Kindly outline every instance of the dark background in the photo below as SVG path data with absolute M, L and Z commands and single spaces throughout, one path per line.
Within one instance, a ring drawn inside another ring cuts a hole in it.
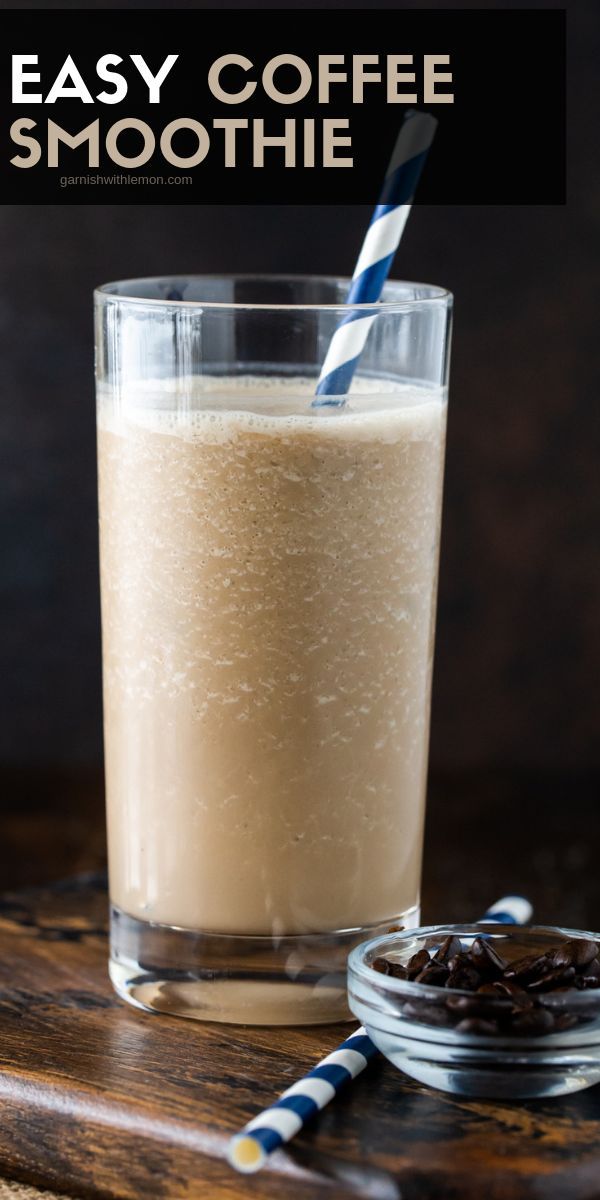
M 597 570 L 598 460 L 592 434 L 598 399 L 598 289 L 600 186 L 593 124 L 588 109 L 596 84 L 600 18 L 595 0 L 568 4 L 569 78 L 568 203 L 566 207 L 418 207 L 411 218 L 395 274 L 447 285 L 456 295 L 455 327 L 432 735 L 432 764 L 439 772 L 501 767 L 572 771 L 600 766 L 597 724 L 599 579 Z M 0 207 L 0 326 L 3 393 L 0 412 L 0 764 L 95 764 L 101 759 L 100 647 L 97 563 L 91 290 L 96 283 L 119 277 L 175 272 L 293 271 L 349 274 L 370 212 L 367 208 L 99 206 Z

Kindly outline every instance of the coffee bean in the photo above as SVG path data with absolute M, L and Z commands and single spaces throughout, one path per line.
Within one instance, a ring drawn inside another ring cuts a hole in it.
M 550 1032 L 554 1027 L 554 1019 L 551 1013 L 547 1009 L 541 1008 L 533 1008 L 523 1012 L 518 1013 L 514 1018 L 511 1023 L 510 1031 L 519 1034 L 526 1034 L 537 1035 Z
M 446 1006 L 451 1012 L 464 1015 L 476 1015 L 486 1011 L 488 1002 L 477 999 L 477 993 L 472 996 L 449 996 L 446 1000 Z
M 448 967 L 451 972 L 454 971 L 465 968 L 472 969 L 473 965 L 468 953 L 464 950 L 461 950 L 448 959 Z
M 575 978 L 575 968 L 571 966 L 566 968 L 550 971 L 546 974 L 534 980 L 528 986 L 529 993 L 544 992 L 551 991 L 568 983 Z
M 469 1017 L 460 1021 L 456 1027 L 456 1032 L 477 1035 L 493 1035 L 498 1033 L 498 1022 L 494 1020 L 485 1019 L 473 1017 Z
M 443 987 L 448 976 L 448 968 L 442 963 L 431 960 L 415 978 L 414 982 L 425 984 L 432 986 Z
M 505 1005 L 498 1003 L 492 998 L 475 993 L 467 996 L 457 996 L 449 995 L 446 1001 L 446 1007 L 456 1020 L 468 1017 L 499 1018 L 503 1015 L 502 1011 Z
M 448 936 L 441 945 L 434 956 L 435 961 L 448 965 L 450 959 L 462 951 L 462 945 L 459 938 L 454 936 Z
M 502 975 L 508 964 L 499 954 L 489 939 L 478 937 L 472 943 L 469 954 L 473 966 L 486 978 L 496 978 Z
M 563 1032 L 579 1024 L 577 1015 L 569 1013 L 561 1013 L 554 1016 L 554 1027 L 556 1032 Z
M 451 1017 L 444 1004 L 436 1005 L 425 1003 L 421 1003 L 414 1001 L 410 1001 L 405 1004 L 402 1009 L 402 1015 L 404 1019 L 416 1021 L 440 1027 L 448 1027 L 451 1023 Z
M 552 964 L 555 968 L 566 967 L 583 967 L 590 963 L 598 956 L 599 948 L 595 942 L 589 939 L 579 938 L 567 940 L 552 953 Z
M 427 950 L 423 948 L 411 957 L 406 965 L 409 973 L 409 978 L 413 979 L 420 973 L 430 960 L 430 956 Z
M 380 956 L 375 959 L 371 965 L 373 969 L 385 975 L 395 977 L 393 978 L 408 979 L 409 977 L 408 970 L 401 964 Z
M 504 978 L 509 979 L 513 979 L 520 985 L 528 984 L 535 979 L 546 973 L 550 967 L 547 954 L 541 955 L 529 955 L 515 961 L 511 962 L 504 972 Z
M 385 957 L 379 956 L 371 964 L 372 969 L 382 974 L 386 975 L 390 974 L 391 963 Z
M 400 963 L 391 961 L 391 969 L 390 973 L 392 977 L 397 979 L 406 980 L 410 978 L 409 973 L 406 968 Z
M 485 985 L 477 991 L 479 995 L 480 993 L 493 994 L 499 998 L 511 1000 L 514 1005 L 525 1008 L 533 1006 L 533 1002 L 525 990 L 510 980 L 502 979 Z
M 481 976 L 472 966 L 458 966 L 450 972 L 445 984 L 445 988 L 451 988 L 466 991 L 476 991 L 481 983 Z

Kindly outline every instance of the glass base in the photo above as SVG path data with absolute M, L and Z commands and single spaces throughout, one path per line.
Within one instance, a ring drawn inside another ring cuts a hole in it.
M 346 961 L 349 951 L 360 942 L 387 932 L 390 926 L 417 928 L 421 917 L 418 905 L 376 926 L 328 933 L 280 937 L 207 934 L 138 920 L 112 905 L 109 975 L 119 997 L 143 1009 L 200 1020 L 260 1025 L 293 1025 L 320 1024 L 354 1020 L 346 1001 Z

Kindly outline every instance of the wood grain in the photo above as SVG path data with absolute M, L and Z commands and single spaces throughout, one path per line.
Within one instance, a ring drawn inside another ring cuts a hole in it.
M 514 1200 L 544 1196 L 545 1200 L 587 1200 L 598 1195 L 600 1175 L 600 1088 L 545 1103 L 512 1104 L 461 1100 L 434 1092 L 404 1078 L 380 1059 L 256 1178 L 236 1177 L 223 1159 L 229 1135 L 276 1096 L 343 1035 L 345 1027 L 270 1030 L 200 1024 L 132 1011 L 113 996 L 106 975 L 106 898 L 100 877 L 87 876 L 66 884 L 12 893 L 0 901 L 0 1173 L 86 1197 L 235 1200 L 251 1196 L 269 1200 L 367 1197 L 380 1200 Z

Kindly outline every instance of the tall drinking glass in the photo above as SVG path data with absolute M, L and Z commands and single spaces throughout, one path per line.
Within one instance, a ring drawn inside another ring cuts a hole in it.
M 418 924 L 445 428 L 451 298 L 443 289 L 413 283 L 388 283 L 380 303 L 360 310 L 375 317 L 349 396 L 314 404 L 315 383 L 333 332 L 347 314 L 345 280 L 295 277 L 187 277 L 110 283 L 96 291 L 98 431 L 105 740 L 111 910 L 111 979 L 120 996 L 143 1007 L 198 1018 L 255 1023 L 314 1023 L 346 1018 L 345 959 L 353 944 L 393 924 Z

